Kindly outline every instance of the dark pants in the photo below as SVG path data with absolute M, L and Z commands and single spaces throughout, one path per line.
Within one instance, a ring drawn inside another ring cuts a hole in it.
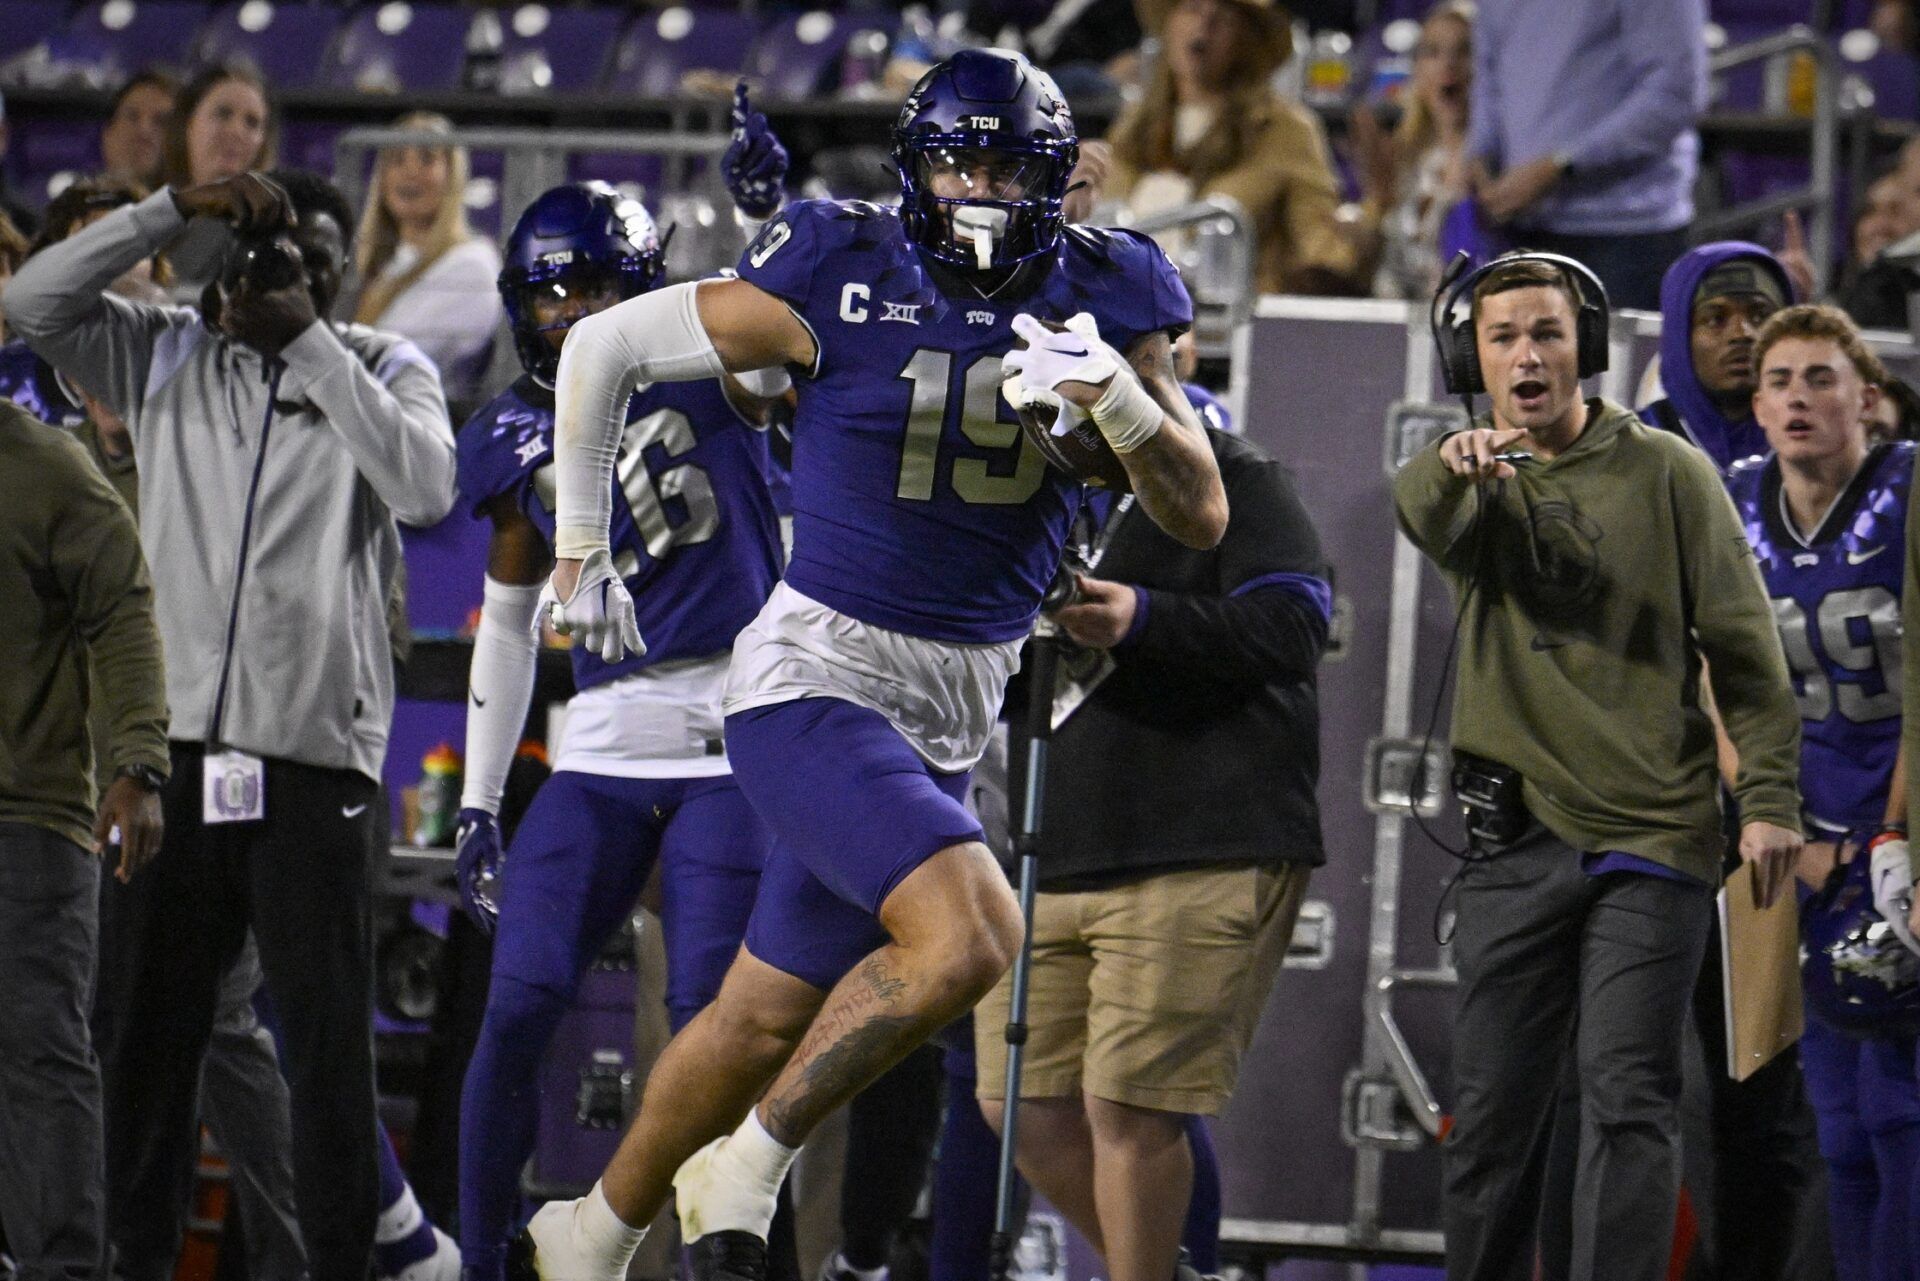
M 198 744 L 174 743 L 172 777 L 165 795 L 166 838 L 160 857 L 129 886 L 111 882 L 102 898 L 102 983 L 95 1016 L 106 1086 L 108 1205 L 120 1281 L 167 1281 L 183 1234 L 173 1187 L 197 1148 L 199 1083 L 221 984 L 251 927 L 284 1033 L 282 1066 L 289 1086 L 296 1204 L 312 1276 L 357 1281 L 369 1272 L 378 1203 L 371 1010 L 371 877 L 376 851 L 377 784 L 359 773 L 269 759 L 265 768 L 265 819 L 252 824 L 202 824 L 202 753 Z
M 1659 311 L 1661 282 L 1668 267 L 1688 249 L 1688 236 L 1685 227 L 1671 231 L 1631 235 L 1571 235 L 1538 230 L 1515 230 L 1515 238 L 1527 249 L 1561 254 L 1576 259 L 1592 270 L 1605 286 L 1611 307 Z
M 101 1082 L 85 1019 L 95 977 L 98 861 L 91 853 L 51 830 L 23 823 L 0 823 L 0 1213 L 21 1281 L 93 1281 L 105 1266 Z
M 1582 1098 L 1580 1153 L 1575 1186 L 1571 1277 L 1576 1281 L 1662 1281 L 1666 1274 L 1679 1184 L 1678 1124 L 1682 1031 L 1708 928 L 1713 898 L 1700 886 L 1635 873 L 1587 877 L 1577 852 L 1536 826 L 1525 838 L 1461 873 L 1455 949 L 1460 984 L 1452 1043 L 1457 1109 L 1445 1150 L 1444 1220 L 1449 1281 L 1525 1281 L 1533 1275 L 1533 1249 L 1550 1123 L 1565 1056 L 1574 1052 Z

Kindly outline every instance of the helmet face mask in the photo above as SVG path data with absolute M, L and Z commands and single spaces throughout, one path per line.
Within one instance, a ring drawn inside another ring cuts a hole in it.
M 1070 115 L 1051 78 L 1020 56 L 992 50 L 966 50 L 926 74 L 909 97 L 894 132 L 893 158 L 902 186 L 902 216 L 909 236 L 925 255 L 959 269 L 984 270 L 1010 268 L 1054 249 L 1065 222 L 1060 208 L 1079 151 Z
M 557 374 L 560 336 L 581 318 L 658 287 L 665 280 L 664 246 L 645 207 L 603 183 L 572 183 L 547 191 L 529 206 L 508 236 L 499 286 L 522 366 L 535 380 L 550 388 Z

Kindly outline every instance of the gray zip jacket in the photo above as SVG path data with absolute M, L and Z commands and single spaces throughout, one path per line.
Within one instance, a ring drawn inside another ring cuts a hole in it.
M 166 189 L 35 255 L 14 277 L 3 298 L 7 322 L 49 363 L 121 413 L 131 431 L 139 473 L 141 539 L 151 569 L 174 739 L 218 742 L 248 752 L 380 777 L 395 695 L 385 606 L 402 551 L 395 519 L 427 526 L 446 516 L 455 501 L 455 449 L 438 373 L 411 342 L 367 328 L 316 323 L 288 346 L 270 426 L 266 365 L 256 352 L 209 330 L 196 309 L 136 304 L 104 292 L 112 280 L 180 235 L 184 223 Z M 244 577 L 234 591 L 257 462 Z

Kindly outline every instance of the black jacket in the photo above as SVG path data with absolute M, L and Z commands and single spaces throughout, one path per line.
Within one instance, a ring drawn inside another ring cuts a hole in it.
M 1147 617 L 1134 638 L 1111 651 L 1117 667 L 1056 733 L 1049 758 L 1040 851 L 1042 883 L 1050 885 L 1206 862 L 1324 862 L 1316 794 L 1319 761 L 1316 668 L 1327 637 L 1327 616 L 1304 577 L 1325 585 L 1329 577 L 1318 539 L 1288 470 L 1242 439 L 1209 430 L 1231 509 L 1222 544 L 1207 553 L 1186 548 L 1164 533 L 1138 507 L 1122 516 L 1093 576 L 1147 588 Z

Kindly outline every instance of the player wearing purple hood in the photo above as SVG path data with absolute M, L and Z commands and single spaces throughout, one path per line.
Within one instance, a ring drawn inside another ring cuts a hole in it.
M 1682 256 L 1666 273 L 1661 288 L 1662 330 L 1659 372 L 1665 396 L 1638 410 L 1643 420 L 1685 437 L 1708 454 L 1724 477 L 1736 460 L 1767 452 L 1768 444 L 1753 414 L 1752 399 L 1757 385 L 1752 364 L 1753 338 L 1768 317 L 1795 300 L 1789 276 L 1772 254 L 1758 244 L 1724 240 L 1703 245 Z

